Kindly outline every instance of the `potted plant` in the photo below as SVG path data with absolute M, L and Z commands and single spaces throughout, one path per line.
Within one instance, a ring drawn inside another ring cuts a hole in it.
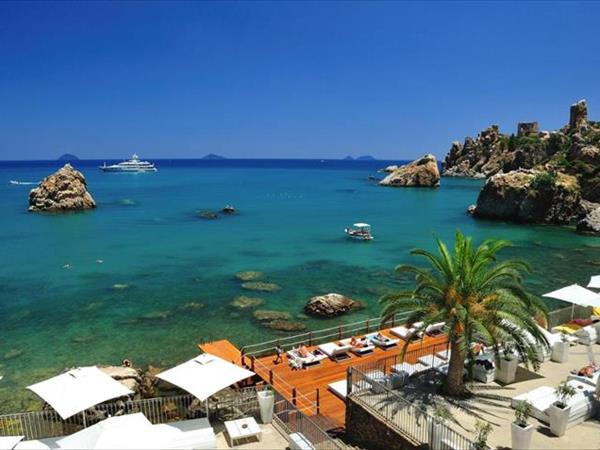
M 518 403 L 515 409 L 515 419 L 511 424 L 511 447 L 515 450 L 527 450 L 529 449 L 534 429 L 533 425 L 529 424 L 528 420 L 531 415 L 532 409 L 532 404 L 528 401 L 523 401 Z
M 502 354 L 498 359 L 496 367 L 496 372 L 495 374 L 496 380 L 504 384 L 509 384 L 515 381 L 518 364 L 518 359 L 514 352 L 514 346 L 510 343 L 504 343 Z
M 274 401 L 275 399 L 273 390 L 270 386 L 266 386 L 263 390 L 257 391 L 257 398 L 259 406 L 261 421 L 265 424 L 271 423 L 273 417 L 274 407 Z
M 555 343 L 552 349 L 551 360 L 559 363 L 563 363 L 568 361 L 569 351 L 570 345 L 565 334 L 561 332 L 561 341 Z
M 442 405 L 436 405 L 433 411 L 433 418 L 431 431 L 430 448 L 433 450 L 441 450 L 444 446 L 442 442 L 443 437 L 448 433 L 444 433 L 446 426 L 445 422 L 451 418 L 452 414 L 446 406 Z
M 567 381 L 562 381 L 555 391 L 558 399 L 549 409 L 550 427 L 552 433 L 557 436 L 563 436 L 566 430 L 571 408 L 568 404 L 569 399 L 576 394 L 576 389 L 568 384 Z
M 473 445 L 474 450 L 484 450 L 489 448 L 487 444 L 487 440 L 493 428 L 491 424 L 485 421 L 477 420 L 475 424 L 475 433 Z

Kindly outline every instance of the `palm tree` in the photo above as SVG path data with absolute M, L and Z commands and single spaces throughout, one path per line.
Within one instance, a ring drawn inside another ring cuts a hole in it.
M 525 262 L 514 260 L 497 261 L 497 252 L 510 245 L 507 241 L 487 240 L 476 248 L 470 239 L 457 230 L 453 254 L 440 239 L 436 239 L 437 254 L 421 249 L 415 249 L 410 254 L 425 257 L 432 268 L 426 269 L 408 265 L 399 265 L 395 270 L 400 273 L 408 272 L 417 276 L 414 290 L 398 292 L 384 296 L 381 301 L 383 305 L 382 316 L 385 322 L 400 312 L 408 312 L 408 323 L 423 322 L 425 327 L 436 322 L 445 322 L 451 351 L 448 373 L 442 390 L 448 395 L 457 397 L 469 394 L 463 380 L 464 363 L 467 358 L 472 362 L 474 358 L 470 344 L 477 341 L 494 348 L 497 353 L 501 344 L 510 342 L 526 365 L 532 365 L 536 371 L 539 366 L 536 356 L 540 345 L 547 348 L 548 344 L 533 317 L 547 318 L 546 308 L 539 299 L 527 293 L 522 284 L 522 273 L 529 272 L 529 267 Z M 405 341 L 402 356 L 406 352 L 409 342 Z

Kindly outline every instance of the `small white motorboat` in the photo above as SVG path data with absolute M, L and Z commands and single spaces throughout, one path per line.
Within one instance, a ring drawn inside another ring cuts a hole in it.
M 372 240 L 373 238 L 371 231 L 371 225 L 364 223 L 356 223 L 351 227 L 346 228 L 344 230 L 348 237 L 359 240 Z

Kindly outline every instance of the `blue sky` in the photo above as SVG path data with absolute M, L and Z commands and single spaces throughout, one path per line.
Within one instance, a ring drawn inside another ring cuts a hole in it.
M 559 127 L 568 121 L 568 105 L 581 98 L 588 98 L 591 116 L 600 120 L 600 95 L 598 77 L 600 70 L 600 4 L 547 2 L 449 3 L 356 2 L 308 3 L 199 2 L 165 3 L 140 1 L 119 3 L 0 3 L 0 159 L 52 159 L 67 151 L 84 158 L 121 158 L 135 151 L 146 157 L 197 157 L 213 151 L 230 157 L 330 158 L 364 154 L 393 159 L 409 159 L 430 152 L 443 157 L 452 142 L 474 134 L 493 122 L 506 131 L 515 131 L 517 121 L 538 120 L 544 130 Z

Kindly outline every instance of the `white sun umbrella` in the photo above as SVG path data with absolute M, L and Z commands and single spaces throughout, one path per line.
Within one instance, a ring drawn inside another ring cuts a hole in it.
M 28 386 L 28 388 L 53 407 L 63 419 L 65 419 L 105 401 L 134 393 L 95 366 L 77 368 L 41 382 Z
M 573 314 L 575 305 L 590 307 L 600 307 L 600 295 L 577 284 L 568 286 L 542 295 L 546 297 L 558 299 L 572 304 L 572 316 Z
M 57 440 L 58 446 L 63 449 L 150 449 L 167 448 L 169 434 L 156 427 L 141 413 L 111 417 L 73 434 Z
M 211 354 L 205 353 L 166 371 L 155 375 L 161 379 L 179 387 L 189 392 L 202 401 L 206 400 L 214 394 L 235 383 L 253 376 L 255 374 L 250 371 Z
M 14 449 L 16 445 L 24 439 L 24 438 L 23 434 L 19 436 L 0 436 L 0 449 L 3 449 L 10 450 Z
M 597 276 L 592 276 L 590 279 L 590 281 L 587 286 L 587 287 L 595 289 L 600 289 L 600 275 L 595 275 Z

